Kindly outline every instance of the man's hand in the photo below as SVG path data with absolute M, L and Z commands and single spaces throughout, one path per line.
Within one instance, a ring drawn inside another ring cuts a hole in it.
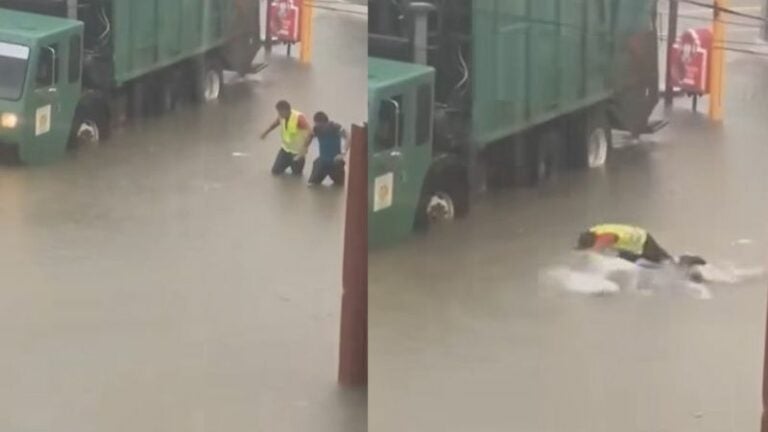
M 303 160 L 305 156 L 302 154 L 298 154 L 294 156 L 293 160 L 296 162 Z
M 265 140 L 268 134 L 280 125 L 280 118 L 278 117 L 268 128 L 268 129 L 263 132 L 260 136 L 261 140 Z
M 343 154 L 339 154 L 333 159 L 337 162 L 344 162 L 345 160 L 345 155 Z

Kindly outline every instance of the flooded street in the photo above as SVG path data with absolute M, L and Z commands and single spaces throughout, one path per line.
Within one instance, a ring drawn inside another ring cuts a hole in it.
M 339 390 L 336 382 L 341 286 L 341 256 L 344 191 L 330 187 L 310 189 L 298 178 L 273 178 L 269 171 L 280 143 L 277 131 L 264 142 L 257 137 L 275 118 L 274 102 L 284 98 L 310 117 L 318 109 L 343 125 L 365 121 L 366 22 L 358 15 L 321 10 L 316 12 L 313 65 L 304 68 L 276 48 L 267 71 L 228 87 L 222 102 L 197 109 L 191 108 L 121 129 L 102 149 L 84 151 L 50 167 L 0 167 L 0 224 L 2 280 L 0 298 L 0 431 L 122 432 L 308 431 L 364 431 L 367 405 L 364 392 Z
M 531 431 L 562 432 L 664 431 L 686 432 L 759 431 L 767 281 L 763 278 L 733 285 L 712 287 L 712 300 L 700 300 L 674 290 L 657 290 L 645 297 L 625 292 L 597 297 L 546 289 L 537 280 L 540 270 L 557 263 L 573 247 L 580 230 L 605 221 L 645 226 L 673 255 L 691 251 L 715 263 L 746 267 L 763 266 L 768 252 L 768 196 L 766 135 L 768 60 L 753 56 L 741 56 L 729 62 L 724 126 L 711 126 L 703 115 L 691 114 L 687 100 L 668 116 L 672 125 L 640 145 L 616 149 L 605 171 L 567 173 L 542 188 L 487 194 L 478 199 L 469 218 L 392 249 L 375 252 L 370 259 L 370 431 L 375 432 Z

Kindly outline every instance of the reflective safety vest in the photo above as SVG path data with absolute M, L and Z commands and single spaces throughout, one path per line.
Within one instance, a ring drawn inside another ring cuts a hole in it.
M 288 120 L 281 118 L 280 122 L 281 128 L 282 147 L 286 151 L 293 154 L 301 154 L 307 135 L 306 131 L 300 130 L 298 127 L 299 118 L 302 114 L 298 111 L 292 110 Z
M 605 224 L 592 227 L 589 231 L 597 235 L 608 234 L 616 235 L 618 239 L 616 243 L 613 247 L 618 250 L 624 251 L 640 255 L 642 255 L 645 242 L 648 236 L 647 231 L 641 228 L 627 225 L 613 224 Z

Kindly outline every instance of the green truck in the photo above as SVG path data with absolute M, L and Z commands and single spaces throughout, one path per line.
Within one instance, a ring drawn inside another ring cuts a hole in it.
M 84 143 L 97 143 L 109 137 L 111 127 L 126 117 L 138 117 L 172 109 L 181 100 L 210 101 L 217 99 L 221 93 L 224 69 L 242 73 L 257 72 L 261 67 L 251 65 L 261 46 L 259 19 L 259 0 L 0 0 L 0 144 L 11 147 L 21 162 L 31 164 L 44 163 L 60 159 L 69 147 Z
M 623 130 L 635 137 L 658 130 L 665 122 L 648 120 L 658 101 L 658 60 L 656 18 L 656 0 L 439 0 L 418 2 L 407 0 L 372 0 L 369 4 L 369 127 L 369 244 L 374 247 L 403 240 L 417 228 L 466 215 L 475 192 L 491 188 L 537 184 L 565 168 L 599 168 L 610 158 L 612 130 Z

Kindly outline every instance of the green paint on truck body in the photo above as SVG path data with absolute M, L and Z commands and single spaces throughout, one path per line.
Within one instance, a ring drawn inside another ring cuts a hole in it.
M 478 163 L 475 157 L 490 145 L 604 102 L 609 102 L 635 79 L 632 74 L 637 61 L 632 52 L 632 42 L 652 31 L 656 0 L 472 0 L 467 9 L 471 23 L 470 47 L 472 51 L 470 62 L 471 95 L 468 141 L 464 143 L 464 157 L 468 164 Z M 420 148 L 431 151 L 427 158 L 420 151 L 413 155 L 404 154 L 399 158 L 388 158 L 388 167 L 376 160 L 385 158 L 385 152 L 375 147 L 373 138 L 378 131 L 377 104 L 388 95 L 383 89 L 411 89 L 404 97 L 412 101 L 417 92 L 409 84 L 420 72 L 434 80 L 435 75 L 426 73 L 427 67 L 370 58 L 369 63 L 369 213 L 369 243 L 372 248 L 397 242 L 411 233 L 425 179 L 435 166 L 445 161 L 444 155 L 431 152 L 436 146 L 433 142 Z M 374 211 L 375 179 L 387 171 L 398 172 L 408 180 L 401 188 L 405 193 L 394 196 L 392 208 L 381 212 Z M 406 128 L 412 128 L 418 113 L 411 104 L 405 112 Z M 655 53 L 652 68 L 656 68 Z
M 480 147 L 556 118 L 611 98 L 627 72 L 630 62 L 628 44 L 631 36 L 648 29 L 654 0 L 603 0 L 585 1 L 563 0 L 472 0 L 473 92 L 471 142 Z
M 258 21 L 258 2 L 229 0 L 112 0 L 114 43 L 114 84 L 119 86 L 131 80 L 189 58 L 199 56 L 215 48 L 224 46 L 239 34 L 247 34 L 251 29 L 247 24 Z

